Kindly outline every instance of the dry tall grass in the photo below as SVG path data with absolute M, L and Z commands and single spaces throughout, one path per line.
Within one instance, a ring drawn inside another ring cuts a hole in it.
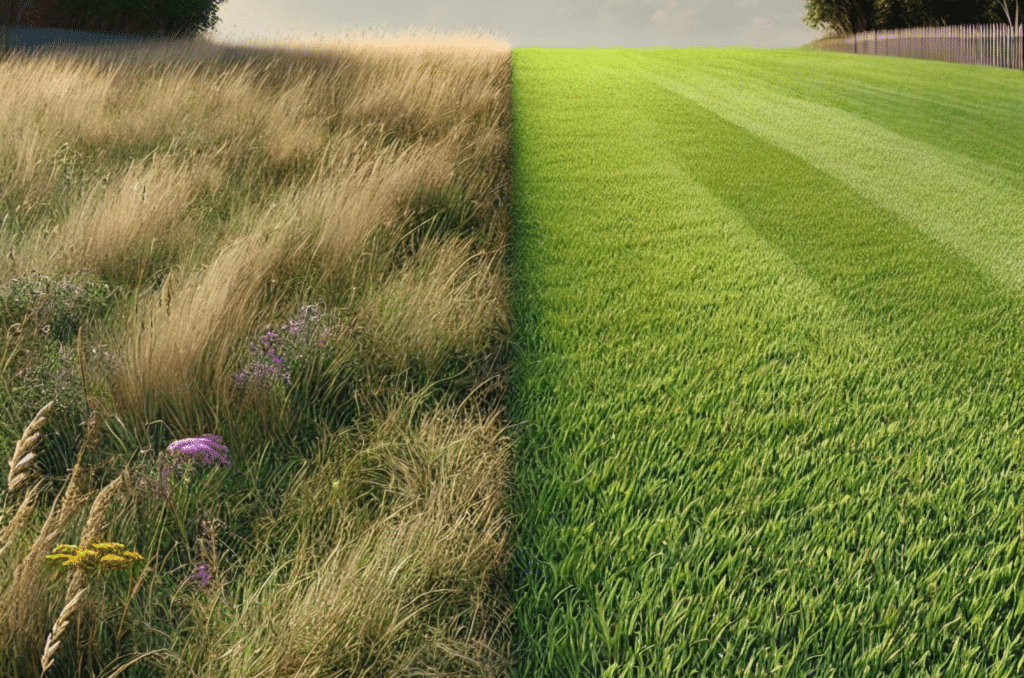
M 0 606 L 7 644 L 0 648 L 0 675 L 37 676 L 48 670 L 131 675 L 502 675 L 506 669 L 508 604 L 501 582 L 508 557 L 504 497 L 511 460 L 494 399 L 480 395 L 500 385 L 511 322 L 503 257 L 509 226 L 510 49 L 499 42 L 400 38 L 336 44 L 229 47 L 206 42 L 156 44 L 147 48 L 12 53 L 0 62 L 0 137 L 14 142 L 0 149 L 0 250 L 8 253 L 0 282 L 88 273 L 107 283 L 117 301 L 111 311 L 88 316 L 78 330 L 78 399 L 57 399 L 69 416 L 52 420 L 71 438 L 77 414 L 89 421 L 76 457 L 36 437 L 50 406 L 42 409 L 14 448 L 4 506 L 29 485 L 33 445 L 47 467 L 71 471 L 46 520 L 33 519 L 32 505 L 46 490 L 44 472 L 0 535 Z M 299 307 L 319 301 L 328 311 L 320 317 L 327 344 L 302 348 L 285 385 L 239 397 L 237 380 L 259 328 L 284 322 Z M 232 468 L 203 471 L 164 496 L 137 479 L 138 458 L 174 439 L 219 434 L 232 451 Z M 59 540 L 86 545 L 107 536 L 145 555 L 146 566 L 104 574 L 101 588 L 90 584 L 82 571 L 70 572 L 63 591 L 53 587 L 44 557 Z M 29 313 L 0 348 L 7 380 L 16 351 L 39 361 L 55 339 Z M 200 557 L 216 572 L 217 585 L 185 592 L 178 572 Z M 0 386 L 1 412 L 22 413 L 44 394 Z M 113 349 L 116 365 L 99 360 L 101 346 Z M 75 516 L 92 501 L 84 526 Z M 104 489 L 94 496 L 87 486 L 96 479 Z

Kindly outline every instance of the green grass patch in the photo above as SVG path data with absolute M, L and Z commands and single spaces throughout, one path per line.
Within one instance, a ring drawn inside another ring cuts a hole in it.
M 528 422 L 517 436 L 515 551 L 509 578 L 514 591 L 517 671 L 521 676 L 921 676 L 1018 675 L 1024 663 L 1021 544 L 1024 305 L 1024 189 L 1018 180 L 1024 149 L 1007 141 L 1023 135 L 1024 73 L 988 67 L 796 50 L 517 50 L 513 53 L 517 220 L 513 234 L 516 369 L 510 379 L 510 419 Z

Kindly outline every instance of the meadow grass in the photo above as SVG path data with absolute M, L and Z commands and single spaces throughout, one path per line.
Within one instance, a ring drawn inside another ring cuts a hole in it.
M 510 446 L 499 420 L 511 322 L 505 261 L 511 176 L 508 44 L 478 36 L 469 39 L 387 38 L 304 45 L 223 46 L 201 39 L 130 47 L 15 51 L 0 60 L 0 214 L 0 439 L 12 451 L 0 535 L 0 676 L 299 676 L 504 675 L 510 608 L 502 579 L 508 556 L 505 502 Z
M 1017 676 L 1024 670 L 1024 615 L 1021 560 L 1024 433 L 1024 189 L 1021 185 L 1024 73 L 999 68 L 805 50 L 701 49 L 514 50 L 513 55 L 514 159 L 513 344 L 518 350 L 509 382 L 509 419 L 527 423 L 516 438 L 515 503 L 511 564 L 515 676 Z

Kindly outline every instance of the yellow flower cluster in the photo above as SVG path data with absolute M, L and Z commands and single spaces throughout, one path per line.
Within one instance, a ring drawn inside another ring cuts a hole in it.
M 81 548 L 72 545 L 63 544 L 56 547 L 51 555 L 45 557 L 55 561 L 64 560 L 60 564 L 68 569 L 81 569 L 88 572 L 94 571 L 98 565 L 105 571 L 113 571 L 127 568 L 135 562 L 144 559 L 140 554 L 129 551 L 123 551 L 125 545 L 118 543 L 97 543 Z

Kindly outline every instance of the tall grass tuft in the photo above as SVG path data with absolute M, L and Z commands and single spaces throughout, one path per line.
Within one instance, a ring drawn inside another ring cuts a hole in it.
M 9 498 L 31 482 L 31 468 L 29 464 L 35 457 L 33 450 L 37 445 L 40 435 L 40 430 L 46 423 L 46 416 L 53 405 L 53 401 L 49 401 L 36 415 L 26 428 L 15 446 L 15 452 L 9 462 L 6 496 Z M 0 555 L 7 546 L 15 532 L 24 527 L 34 508 L 34 503 L 42 483 L 40 481 L 26 492 L 21 503 L 9 523 L 0 530 Z

